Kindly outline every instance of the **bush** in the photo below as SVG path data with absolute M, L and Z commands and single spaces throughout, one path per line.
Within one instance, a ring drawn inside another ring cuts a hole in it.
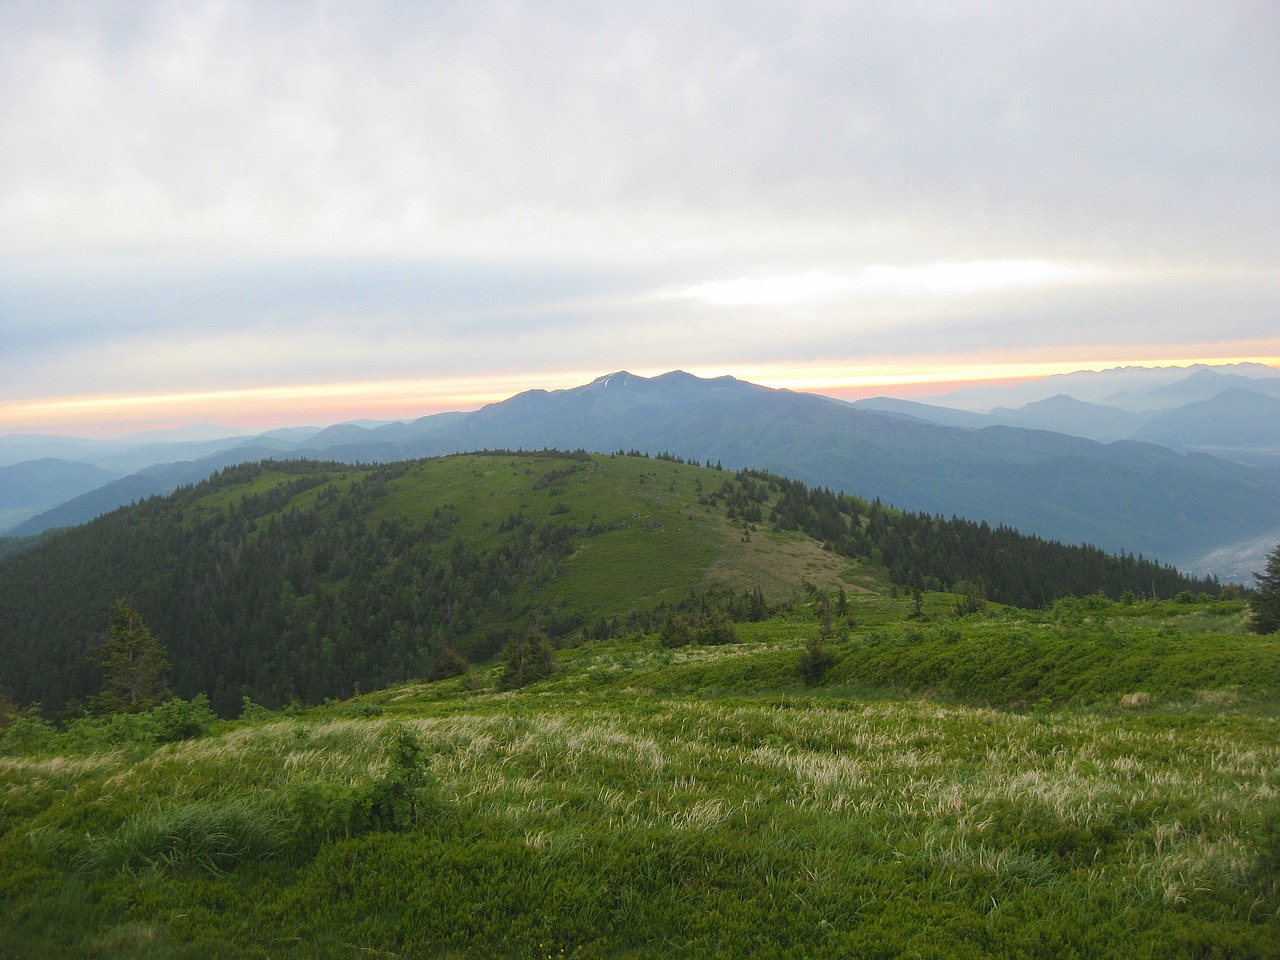
M 820 682 L 826 674 L 836 663 L 836 657 L 824 646 L 821 637 L 813 637 L 807 643 L 798 663 L 798 672 L 807 685 L 814 685 Z
M 694 640 L 692 628 L 685 618 L 675 612 L 670 612 L 665 616 L 659 635 L 659 645 L 666 648 L 675 648 L 690 645 Z
M 420 742 L 409 730 L 401 728 L 393 731 L 383 746 L 389 761 L 388 771 L 378 779 L 353 785 L 340 784 L 300 783 L 293 786 L 288 805 L 293 824 L 295 844 L 304 855 L 312 855 L 325 843 L 377 831 L 393 831 L 405 829 L 440 812 L 441 805 L 434 789 Z
M 555 653 L 544 633 L 531 627 L 523 637 L 510 641 L 506 647 L 504 669 L 499 681 L 499 689 L 506 690 L 521 688 L 551 675 L 555 668 Z
M 708 615 L 704 620 L 693 632 L 693 638 L 696 643 L 707 645 L 718 645 L 736 643 L 738 639 L 734 624 L 725 614 L 719 611 L 715 611 Z
M 159 742 L 171 742 L 194 739 L 205 735 L 217 718 L 211 708 L 208 696 L 201 692 L 190 701 L 185 701 L 180 698 L 173 698 L 152 709 L 150 713 L 156 724 Z
M 11 722 L 0 741 L 0 753 L 8 755 L 31 755 L 46 751 L 51 748 L 56 732 L 52 724 L 33 714 L 24 714 Z
M 425 680 L 430 681 L 438 681 L 466 674 L 471 667 L 470 661 L 452 646 L 445 646 L 434 656 L 425 673 Z

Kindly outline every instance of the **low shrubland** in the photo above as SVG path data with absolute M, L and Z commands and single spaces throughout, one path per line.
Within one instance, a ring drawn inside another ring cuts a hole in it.
M 1244 632 L 1242 603 L 1062 602 L 1040 613 L 994 607 L 956 618 L 953 597 L 930 595 L 916 617 L 912 598 L 853 597 L 844 619 L 824 623 L 806 601 L 760 623 L 737 623 L 733 642 L 664 646 L 656 632 L 559 649 L 552 674 L 518 690 L 501 691 L 502 664 L 431 683 L 404 684 L 351 701 L 280 714 L 251 708 L 241 720 L 165 725 L 151 712 L 116 721 L 78 721 L 58 730 L 28 715 L 10 722 L 0 754 L 0 956 L 141 957 L 991 957 L 1263 957 L 1280 955 L 1280 750 L 1276 639 Z M 805 676 L 801 667 L 815 648 L 828 655 Z

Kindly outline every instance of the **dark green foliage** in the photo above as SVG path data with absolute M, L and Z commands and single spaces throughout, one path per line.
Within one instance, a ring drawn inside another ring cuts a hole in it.
M 1257 583 L 1256 591 L 1249 600 L 1250 610 L 1250 629 L 1257 633 L 1268 634 L 1280 631 L 1280 543 L 1268 556 L 1264 571 L 1254 573 Z
M 716 645 L 736 643 L 738 639 L 737 633 L 733 622 L 723 611 L 713 610 L 700 619 L 693 631 L 693 641 L 702 645 Z
M 503 669 L 499 682 L 500 690 L 510 690 L 521 688 L 551 675 L 555 669 L 555 653 L 545 633 L 535 627 L 531 627 L 521 636 L 510 641 L 505 650 L 503 660 Z
M 155 813 L 145 813 L 132 817 L 112 835 L 89 845 L 77 860 L 82 870 L 96 874 L 159 872 L 219 874 L 276 857 L 287 847 L 288 833 L 278 814 L 241 802 L 198 802 Z
M 54 725 L 32 712 L 25 712 L 12 719 L 0 739 L 0 755 L 21 756 L 41 754 L 51 749 L 57 735 L 57 730 Z
M 434 657 L 429 665 L 424 678 L 429 681 L 441 680 L 465 674 L 472 666 L 468 659 L 451 646 L 444 646 Z
M 92 698 L 95 708 L 103 712 L 144 712 L 162 701 L 168 694 L 166 676 L 169 671 L 169 661 L 164 647 L 143 622 L 142 616 L 122 599 L 117 599 L 111 609 L 106 642 L 92 652 L 91 659 L 103 668 L 104 690 Z
M 207 696 L 201 694 L 189 701 L 173 697 L 144 712 L 81 716 L 68 721 L 62 730 L 35 715 L 35 711 L 23 711 L 0 738 L 0 755 L 36 755 L 56 750 L 78 752 L 110 747 L 145 747 L 197 738 L 205 735 L 216 721 Z
M 690 645 L 693 641 L 693 629 L 685 618 L 676 612 L 670 612 L 665 616 L 659 635 L 659 643 L 662 647 L 675 648 Z
M 1169 567 L 1122 553 L 1116 557 L 1091 546 L 1073 546 L 1025 535 L 1005 526 L 991 527 L 988 523 L 899 511 L 873 502 L 754 471 L 743 471 L 740 476 L 766 478 L 781 490 L 772 510 L 772 519 L 781 530 L 800 530 L 847 556 L 866 557 L 886 566 L 894 583 L 907 586 L 933 580 L 943 584 L 984 583 L 988 600 L 1024 607 L 1043 607 L 1058 597 L 1102 592 L 1114 597 L 1127 590 L 1139 595 L 1170 598 L 1182 589 L 1217 594 L 1220 588 L 1216 580 L 1190 578 Z
M 440 815 L 443 809 L 427 767 L 429 759 L 417 737 L 406 728 L 394 728 L 384 741 L 387 770 L 378 778 L 350 784 L 305 782 L 294 785 L 289 797 L 288 812 L 296 854 L 303 858 L 311 857 L 327 843 L 372 832 L 410 829 L 422 821 Z
M 680 554 L 666 565 L 681 565 L 682 586 L 654 582 L 655 592 L 623 597 L 607 610 L 597 606 L 603 579 L 578 584 L 569 604 L 555 593 L 587 538 L 611 539 L 618 581 L 631 582 L 632 564 L 653 527 L 598 520 L 575 499 L 584 478 L 609 475 L 609 460 L 547 451 L 533 454 L 493 454 L 507 476 L 502 509 L 482 518 L 440 496 L 423 507 L 425 493 L 475 482 L 477 457 L 365 467 L 308 462 L 273 462 L 232 467 L 200 484 L 148 500 L 47 539 L 0 566 L 0 691 L 19 704 L 40 703 L 51 717 L 100 690 L 102 677 L 87 655 L 102 634 L 101 614 L 118 594 L 126 595 L 169 648 L 172 689 L 186 699 L 204 691 L 218 716 L 236 716 L 245 695 L 275 710 L 291 703 L 313 704 L 459 668 L 446 648 L 479 665 L 496 658 L 517 625 L 538 613 L 542 629 L 564 647 L 576 636 L 598 639 L 659 631 L 666 613 L 676 611 L 695 632 L 714 608 L 737 624 L 759 622 L 771 611 L 759 587 L 708 589 L 701 580 L 707 570 Z M 1094 593 L 1174 596 L 1179 590 L 1217 590 L 1144 560 L 1046 542 L 982 524 L 910 514 L 763 473 L 706 472 L 696 478 L 707 512 L 732 510 L 744 522 L 803 531 L 838 553 L 884 565 L 897 582 L 924 590 L 984 581 L 990 600 L 1039 607 L 1065 595 Z M 700 469 L 662 461 L 663 471 L 691 473 Z M 824 631 L 835 636 L 838 597 Z M 699 642 L 723 640 L 728 631 L 711 630 Z
M 836 657 L 825 645 L 821 636 L 814 636 L 807 641 L 798 663 L 798 673 L 807 685 L 814 685 L 820 683 L 836 662 Z
M 0 537 L 0 563 L 29 549 L 37 544 L 45 537 L 53 535 L 55 531 L 46 531 L 45 533 L 18 537 Z
M 659 645 L 666 648 L 677 648 L 696 643 L 700 645 L 717 645 L 737 643 L 738 636 L 733 620 L 724 610 L 705 605 L 695 611 L 690 619 L 675 611 L 670 611 L 665 615 L 659 634 Z
M 519 513 L 497 523 L 484 540 L 455 536 L 460 513 L 447 503 L 417 521 L 376 513 L 414 463 L 367 469 L 315 463 L 276 462 L 229 468 L 204 483 L 140 503 L 53 538 L 15 563 L 0 566 L 0 652 L 13 660 L 0 683 L 17 702 L 41 701 L 50 711 L 95 693 L 101 677 L 87 660 L 88 644 L 101 629 L 94 620 L 122 587 L 168 641 L 174 689 L 187 698 L 206 691 L 218 715 L 235 716 L 245 694 L 273 709 L 295 701 L 315 703 L 423 675 L 446 645 L 468 658 L 486 660 L 501 651 L 500 629 L 529 610 L 533 597 L 575 547 L 576 527 L 557 518 L 539 525 Z M 547 622 L 558 629 L 575 621 L 558 613 Z M 543 458 L 579 466 L 579 455 Z M 38 642 L 16 644 L 19 636 L 37 637 Z
M 172 698 L 153 708 L 150 712 L 159 730 L 158 742 L 162 743 L 192 739 L 205 735 L 216 719 L 211 709 L 207 695 L 200 693 L 189 702 L 179 698 Z
M 7 697 L 0 693 L 0 733 L 3 733 L 8 728 L 10 724 L 20 716 L 21 712 L 17 706 Z
M 957 615 L 964 616 L 979 613 L 986 605 L 986 596 L 985 585 L 980 577 L 977 583 L 962 581 L 955 586 L 954 591 L 961 595 L 956 605 L 955 611 Z

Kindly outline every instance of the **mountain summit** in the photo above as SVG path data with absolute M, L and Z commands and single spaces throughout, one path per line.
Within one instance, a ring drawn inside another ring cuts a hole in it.
M 157 493 L 197 480 L 230 463 L 267 457 L 300 457 L 351 462 L 387 462 L 477 450 L 550 448 L 608 453 L 622 450 L 672 454 L 687 460 L 767 470 L 819 486 L 881 500 L 904 509 L 981 520 L 1052 539 L 1160 558 L 1195 573 L 1245 579 L 1280 535 L 1280 472 L 1128 440 L 1110 443 L 1007 424 L 976 429 L 943 425 L 809 394 L 773 389 L 728 376 L 706 379 L 678 370 L 648 379 L 622 370 L 570 389 L 527 391 L 470 413 L 445 414 L 368 429 L 348 424 L 291 445 L 274 438 L 269 445 L 248 441 L 211 459 L 148 475 Z M 1040 411 L 1079 416 L 1099 412 L 1079 402 L 1053 400 Z M 104 511 L 101 498 L 88 497 L 86 520 Z M 61 523 L 75 522 L 65 505 L 57 515 Z

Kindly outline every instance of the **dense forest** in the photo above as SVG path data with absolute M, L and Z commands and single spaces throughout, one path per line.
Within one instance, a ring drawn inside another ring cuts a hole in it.
M 986 597 L 1001 603 L 1023 607 L 1044 607 L 1060 597 L 1103 594 L 1116 599 L 1127 594 L 1165 599 L 1183 591 L 1218 594 L 1222 585 L 1214 578 L 1192 578 L 1171 567 L 1127 554 L 1115 556 L 1091 546 L 1069 545 L 1023 534 L 1006 526 L 991 527 L 988 523 L 898 510 L 822 488 L 810 489 L 799 482 L 746 470 L 738 475 L 742 496 L 757 504 L 774 499 L 768 519 L 782 529 L 799 529 L 846 556 L 867 558 L 886 567 L 893 582 L 904 587 L 931 590 L 954 589 L 961 584 L 984 584 Z
M 464 537 L 460 510 L 418 475 L 424 463 L 453 464 L 457 482 L 470 482 L 463 457 L 366 467 L 306 461 L 251 464 L 228 468 L 202 483 L 128 507 L 46 539 L 0 565 L 0 653 L 6 664 L 0 691 L 18 704 L 41 703 L 46 711 L 73 710 L 102 687 L 91 653 L 104 637 L 107 611 L 117 597 L 128 598 L 169 648 L 172 690 L 184 697 L 206 692 L 219 714 L 235 714 L 246 696 L 271 706 L 344 697 L 430 673 L 441 662 L 487 661 L 533 625 L 555 641 L 657 627 L 663 614 L 658 603 L 603 614 L 589 600 L 551 602 L 549 587 L 581 544 L 612 529 L 576 503 L 571 481 L 590 466 L 606 467 L 611 458 L 574 454 L 501 454 L 522 486 L 513 494 L 491 496 L 492 515 L 476 519 Z M 697 491 L 686 507 L 741 526 L 743 538 L 767 529 L 802 531 L 836 553 L 880 565 L 905 590 L 977 590 L 994 602 L 1040 607 L 1071 593 L 1171 597 L 1180 591 L 1218 592 L 1216 581 L 1196 581 L 1153 562 L 1045 541 L 981 523 L 908 513 L 765 473 L 689 466 Z M 761 597 L 746 591 L 712 598 L 736 616 L 760 615 Z M 690 596 L 687 602 L 706 606 L 709 598 Z

